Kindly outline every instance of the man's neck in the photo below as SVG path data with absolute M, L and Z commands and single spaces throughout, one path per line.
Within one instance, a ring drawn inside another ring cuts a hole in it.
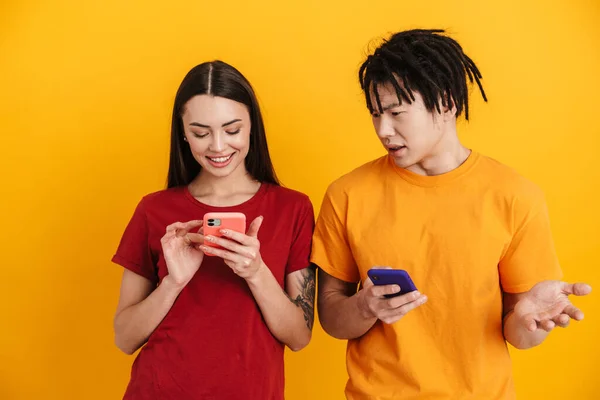
M 462 145 L 458 138 L 457 133 L 448 133 L 438 144 L 430 156 L 426 157 L 418 163 L 406 168 L 410 171 L 419 175 L 432 176 L 444 174 L 457 168 L 465 162 L 471 153 L 471 151 Z

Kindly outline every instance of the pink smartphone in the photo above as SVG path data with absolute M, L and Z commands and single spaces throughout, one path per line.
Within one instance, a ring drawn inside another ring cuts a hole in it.
M 235 212 L 212 212 L 204 215 L 203 222 L 203 233 L 205 237 L 209 235 L 217 237 L 222 237 L 221 230 L 226 229 L 242 233 L 246 233 L 246 217 L 243 213 Z M 204 245 L 222 250 L 223 247 L 205 240 Z

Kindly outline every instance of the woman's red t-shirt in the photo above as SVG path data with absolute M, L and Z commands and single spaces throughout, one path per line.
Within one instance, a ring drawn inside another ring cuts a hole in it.
M 279 400 L 284 398 L 284 345 L 271 334 L 245 281 L 236 275 L 219 257 L 205 257 L 198 271 L 181 293 L 164 319 L 153 332 L 135 360 L 124 399 L 138 400 L 201 399 Z M 124 233 L 112 261 L 158 284 L 168 273 L 159 241 L 171 223 L 202 219 L 205 213 L 216 211 L 232 211 L 245 213 L 248 224 L 261 214 L 264 218 L 258 236 L 261 246 L 261 256 L 283 289 L 285 275 L 308 267 L 314 223 L 313 207 L 307 196 L 293 190 L 269 184 L 262 184 L 258 192 L 249 200 L 237 206 L 227 207 L 216 207 L 205 205 L 194 198 L 185 187 L 169 189 L 148 195 L 141 199 Z

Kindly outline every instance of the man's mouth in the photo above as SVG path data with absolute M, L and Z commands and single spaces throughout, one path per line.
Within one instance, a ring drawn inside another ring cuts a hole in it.
M 401 145 L 397 146 L 389 146 L 387 147 L 389 151 L 395 152 L 396 151 L 404 148 L 407 146 Z

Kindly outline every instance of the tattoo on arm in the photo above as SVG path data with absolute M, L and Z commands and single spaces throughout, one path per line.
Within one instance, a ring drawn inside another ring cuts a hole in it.
M 309 330 L 312 330 L 314 319 L 315 284 L 315 268 L 311 266 L 301 271 L 300 276 L 295 283 L 300 291 L 300 293 L 294 300 L 289 296 L 292 302 L 303 310 L 305 322 Z

